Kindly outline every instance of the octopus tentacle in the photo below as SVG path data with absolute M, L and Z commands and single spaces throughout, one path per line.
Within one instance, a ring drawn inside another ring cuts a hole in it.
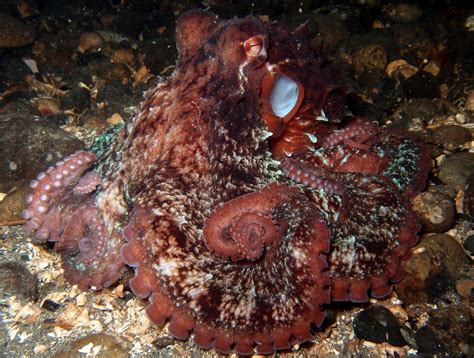
M 368 290 L 375 297 L 383 297 L 391 292 L 391 283 L 399 279 L 404 274 L 399 262 L 405 258 L 409 248 L 417 242 L 417 232 L 420 228 L 408 200 L 400 195 L 388 178 L 383 176 L 358 173 L 336 173 L 326 172 L 324 180 L 314 175 L 315 171 L 321 172 L 320 168 L 311 166 L 311 163 L 294 159 L 284 159 L 281 163 L 284 172 L 288 177 L 301 183 L 311 189 L 311 196 L 318 207 L 322 210 L 337 214 L 335 218 L 329 219 L 331 223 L 331 249 L 328 259 L 331 276 L 331 295 L 333 300 L 340 301 L 350 300 L 356 302 L 364 302 L 368 300 Z M 329 200 L 328 196 L 340 195 L 344 194 L 341 201 Z M 328 179 L 338 184 L 338 190 L 334 190 L 332 185 L 327 184 Z M 321 189 L 326 192 L 323 194 L 313 189 Z
M 205 224 L 203 232 L 207 247 L 219 257 L 230 258 L 235 261 L 240 259 L 255 260 L 261 256 L 264 248 L 269 246 L 281 239 L 285 231 L 274 221 L 269 213 L 288 191 L 286 187 L 273 184 L 259 192 L 250 194 L 233 199 L 214 211 Z M 270 196 L 266 193 L 271 191 L 273 191 L 279 194 L 278 196 Z
M 89 152 L 79 151 L 65 158 L 49 168 L 46 172 L 42 172 L 38 174 L 37 178 L 30 183 L 33 192 L 26 197 L 27 208 L 22 213 L 23 218 L 29 221 L 22 227 L 27 233 L 36 230 L 35 239 L 43 241 L 49 238 L 52 242 L 60 239 L 60 232 L 55 224 L 60 220 L 57 208 L 58 203 L 74 195 L 79 195 L 82 193 L 72 194 L 70 191 L 77 183 L 97 158 L 94 154 Z
M 336 180 L 331 178 L 327 178 L 327 176 L 323 170 L 313 165 L 309 165 L 296 159 L 286 158 L 279 162 L 283 172 L 287 177 L 308 187 L 315 189 L 322 189 L 330 193 L 344 194 L 344 188 L 342 184 Z
M 90 287 L 100 288 L 108 286 L 117 280 L 121 274 L 125 269 L 125 265 L 119 254 L 119 248 L 121 244 L 121 240 L 117 237 L 117 232 L 114 230 L 109 234 L 98 210 L 93 201 L 93 198 L 90 198 L 73 212 L 66 224 L 60 240 L 55 244 L 55 250 L 61 254 L 63 261 L 64 275 L 67 280 L 83 289 Z
M 92 193 L 97 187 L 100 183 L 100 177 L 98 173 L 94 171 L 89 171 L 79 178 L 79 180 L 72 190 L 75 195 L 80 195 Z
M 347 125 L 342 129 L 334 132 L 326 137 L 323 143 L 323 147 L 333 147 L 341 143 L 344 143 L 355 148 L 366 149 L 366 150 L 370 148 L 371 144 L 366 142 L 377 134 L 379 128 L 374 124 L 357 119 L 351 123 L 352 124 Z
M 124 264 L 119 255 L 119 248 L 121 241 L 114 229 L 109 233 L 94 202 L 93 194 L 100 182 L 99 174 L 88 170 L 98 158 L 91 152 L 79 151 L 63 159 L 43 173 L 39 174 L 31 184 L 33 191 L 26 199 L 28 205 L 21 215 L 28 220 L 24 227 L 26 231 L 36 230 L 34 236 L 36 240 L 55 242 L 55 250 L 61 254 L 65 271 L 64 276 L 70 282 L 78 285 L 83 289 L 92 286 L 99 288 L 109 285 L 117 280 L 124 268 Z
M 127 233 L 130 242 L 122 248 L 122 257 L 128 262 L 138 266 L 131 287 L 137 295 L 150 297 L 150 303 L 146 310 L 151 320 L 160 325 L 169 319 L 169 333 L 180 339 L 185 339 L 193 332 L 196 344 L 204 348 L 212 348 L 223 353 L 228 353 L 233 349 L 239 354 L 267 353 L 306 341 L 311 337 L 310 323 L 320 325 L 325 316 L 321 304 L 329 302 L 329 279 L 325 255 L 329 247 L 329 231 L 316 208 L 297 190 L 284 185 L 271 184 L 259 191 L 236 198 L 216 209 L 207 221 L 202 235 L 215 235 L 230 228 L 242 215 L 247 215 L 247 209 L 252 203 L 254 211 L 261 210 L 275 222 L 279 223 L 278 239 L 265 249 L 257 260 L 240 256 L 241 260 L 235 262 L 223 260 L 208 249 L 200 234 L 163 216 L 157 216 L 138 210 L 129 225 L 134 228 Z M 142 231 L 135 229 L 145 224 L 149 229 Z M 217 214 L 228 211 L 220 221 Z M 143 233 L 131 238 L 129 233 Z M 220 228 L 212 231 L 212 225 Z

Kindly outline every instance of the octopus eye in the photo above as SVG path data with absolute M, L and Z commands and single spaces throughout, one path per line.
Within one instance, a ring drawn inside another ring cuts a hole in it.
M 264 37 L 261 35 L 257 35 L 249 38 L 245 41 L 244 40 L 243 46 L 245 51 L 248 58 L 254 58 L 258 57 L 263 54 L 265 50 L 264 43 Z
M 286 118 L 290 113 L 295 112 L 301 103 L 302 97 L 302 86 L 290 78 L 280 73 L 276 78 L 268 98 L 273 113 L 279 117 Z

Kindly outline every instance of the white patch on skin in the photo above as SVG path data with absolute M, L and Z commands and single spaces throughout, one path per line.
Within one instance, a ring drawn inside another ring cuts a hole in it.
M 311 133 L 305 133 L 308 137 L 311 142 L 313 143 L 317 143 L 318 140 L 316 135 L 315 135 Z
M 164 258 L 161 258 L 157 267 L 156 268 L 162 275 L 167 276 L 175 276 L 178 272 L 178 264 L 173 260 L 168 260 Z
M 295 263 L 298 268 L 302 267 L 305 261 L 306 261 L 306 257 L 305 253 L 298 248 L 294 248 L 291 254 L 295 260 Z
M 323 110 L 321 108 L 321 112 L 320 115 L 316 117 L 316 120 L 321 121 L 328 122 L 328 118 Z

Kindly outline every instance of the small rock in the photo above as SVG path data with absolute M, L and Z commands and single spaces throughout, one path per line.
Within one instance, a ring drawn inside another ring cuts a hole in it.
M 135 72 L 134 79 L 134 86 L 136 86 L 142 83 L 146 84 L 153 76 L 148 70 L 145 65 L 143 65 Z
M 474 352 L 469 352 L 469 346 L 467 340 L 473 328 L 473 321 L 469 307 L 463 304 L 456 304 L 434 310 L 430 313 L 430 317 L 427 326 L 446 350 L 449 353 L 463 353 L 469 356 Z M 462 349 L 466 346 L 466 350 Z
M 26 266 L 19 262 L 9 261 L 0 264 L 0 297 L 6 297 L 15 296 L 20 299 L 31 301 L 36 299 L 37 291 L 37 281 L 35 276 L 30 272 Z
M 128 352 L 120 343 L 117 338 L 103 333 L 94 334 L 81 338 L 70 343 L 70 348 L 60 351 L 53 355 L 54 358 L 74 358 L 82 356 L 85 354 L 100 358 L 128 358 L 129 356 Z
M 466 273 L 461 275 L 461 278 L 456 281 L 456 289 L 458 293 L 461 297 L 464 303 L 468 304 L 472 304 L 474 301 L 474 268 L 472 268 Z
M 47 116 L 49 115 L 58 114 L 61 110 L 60 106 L 60 102 L 58 99 L 52 98 L 46 97 L 48 98 L 42 98 L 38 99 L 35 103 L 37 110 L 41 113 L 39 114 Z
M 107 118 L 107 121 L 109 124 L 114 126 L 119 124 L 123 124 L 124 122 L 122 118 L 119 113 L 116 113 L 111 116 L 112 117 Z
M 445 349 L 443 345 L 438 338 L 432 331 L 428 326 L 423 326 L 416 332 L 415 337 L 416 342 L 419 352 L 423 354 L 431 354 L 444 353 Z
M 423 68 L 423 71 L 427 72 L 434 76 L 436 76 L 438 75 L 440 71 L 440 67 L 436 62 L 436 61 L 431 60 L 433 61 L 429 61 Z
M 416 66 L 411 65 L 404 60 L 403 59 L 399 59 L 391 62 L 386 66 L 385 71 L 387 75 L 391 78 L 397 78 L 398 73 L 402 75 L 405 79 L 407 79 L 411 77 L 419 71 L 419 70 Z
M 469 16 L 468 16 L 466 20 L 465 21 L 464 26 L 467 30 L 468 31 L 474 31 L 474 14 Z
M 71 123 L 73 121 L 73 117 L 63 112 L 62 112 L 60 113 L 59 113 L 47 116 L 47 120 L 54 124 L 61 126 L 64 125 Z
M 353 322 L 354 333 L 358 338 L 377 343 L 387 342 L 394 346 L 403 346 L 407 344 L 403 334 L 400 332 L 403 330 L 405 334 L 409 330 L 401 324 L 391 311 L 384 307 L 379 305 L 373 305 L 356 315 Z
M 110 59 L 112 63 L 118 63 L 125 64 L 131 66 L 133 66 L 135 62 L 135 57 L 133 51 L 129 49 L 118 49 L 113 52 L 113 53 Z
M 474 111 L 474 90 L 470 90 L 467 94 L 465 102 L 464 108 L 469 111 Z
M 474 256 L 474 234 L 472 234 L 465 239 L 463 243 L 464 248 L 468 251 L 471 256 Z
M 391 21 L 397 23 L 406 23 L 413 22 L 419 19 L 423 15 L 423 11 L 418 6 L 410 4 L 406 4 L 402 3 L 397 5 L 388 7 L 388 15 Z
M 314 21 L 315 29 L 316 27 L 315 36 L 313 40 L 315 46 L 320 46 L 324 44 L 324 48 L 330 51 L 336 48 L 337 44 L 349 36 L 349 31 L 345 23 L 336 16 L 332 14 L 326 14 L 318 13 L 313 15 L 310 21 Z
M 402 264 L 406 274 L 403 280 L 394 287 L 399 297 L 406 305 L 417 304 L 422 304 L 428 302 L 436 302 L 445 298 L 456 297 L 455 282 L 456 278 L 461 272 L 466 271 L 469 265 L 469 259 L 461 246 L 455 239 L 448 235 L 440 234 L 424 236 L 419 244 L 411 251 L 413 255 L 410 259 Z
M 25 46 L 33 42 L 36 36 L 34 30 L 27 24 L 15 18 L 5 14 L 0 13 L 0 48 L 13 48 Z
M 415 74 L 406 80 L 404 84 L 404 88 L 408 95 L 415 98 L 434 98 L 439 97 L 439 90 L 437 82 L 434 76 L 426 72 L 422 71 Z
M 2 159 L 0 162 L 0 192 L 8 192 L 12 187 L 16 186 L 18 180 L 30 180 L 36 177 L 38 173 L 67 155 L 83 148 L 84 144 L 71 134 L 65 132 L 47 120 L 40 118 L 36 120 L 30 116 L 13 114 L 14 115 L 0 115 L 0 153 L 2 153 Z M 9 162 L 16 162 L 16 170 L 13 171 L 9 169 Z
M 80 122 L 83 127 L 88 129 L 93 130 L 97 133 L 100 134 L 110 129 L 108 122 L 103 119 L 99 116 L 93 113 L 88 113 L 83 118 L 82 117 Z
M 454 125 L 443 125 L 434 129 L 429 137 L 431 141 L 436 144 L 441 145 L 448 150 L 453 151 L 459 148 L 468 142 L 472 141 L 472 136 L 470 130 L 466 128 L 460 126 Z
M 446 184 L 452 188 L 457 191 L 464 189 L 465 186 L 470 175 L 474 173 L 474 153 L 464 152 L 459 152 L 449 156 L 441 165 L 439 169 L 438 178 Z
M 394 122 L 395 121 L 411 122 L 415 119 L 421 119 L 424 123 L 428 123 L 433 117 L 437 116 L 441 113 L 436 106 L 431 100 L 427 99 L 414 99 L 400 105 L 396 110 L 393 115 Z
M 88 32 L 82 34 L 79 40 L 79 51 L 82 52 L 94 50 L 96 50 L 101 47 L 104 41 L 104 39 L 100 34 L 93 32 Z
M 144 43 L 141 49 L 144 56 L 143 60 L 146 67 L 150 73 L 155 75 L 159 75 L 163 69 L 169 66 L 175 65 L 177 56 L 177 52 L 176 47 L 171 39 L 166 39 L 164 40 L 149 41 Z
M 377 44 L 369 44 L 356 52 L 352 57 L 354 68 L 356 73 L 359 74 L 367 70 L 374 69 L 379 69 L 384 70 L 387 64 L 387 60 L 388 56 L 386 49 L 381 46 Z
M 420 217 L 424 230 L 431 233 L 441 233 L 450 229 L 454 221 L 455 211 L 455 205 L 452 199 L 448 196 L 442 193 L 436 192 L 423 192 L 413 199 L 413 209 L 417 212 Z
M 17 181 L 17 185 L 16 189 L 6 195 L 4 199 L 0 203 L 0 225 L 16 225 L 24 223 L 24 220 L 21 215 L 21 211 L 25 208 L 26 204 L 24 199 L 29 192 L 31 192 L 31 188 L 29 186 L 27 180 L 22 183 Z
M 468 215 L 474 218 L 474 173 L 470 175 L 466 181 L 466 185 L 464 189 L 464 195 L 462 205 L 462 209 L 463 213 Z
M 54 312 L 58 310 L 61 306 L 60 304 L 56 302 L 49 299 L 47 299 L 42 303 L 41 307 L 49 311 Z
M 81 88 L 75 88 L 66 93 L 61 99 L 61 107 L 65 110 L 73 110 L 77 113 L 81 113 L 90 108 L 91 101 L 90 96 L 90 92 L 85 88 L 79 87 Z
M 131 72 L 129 68 L 126 64 L 122 63 L 114 63 L 107 71 L 105 77 L 106 79 L 110 81 L 117 80 L 123 82 L 121 83 L 126 83 L 131 75 Z
M 153 346 L 157 348 L 157 349 L 161 349 L 167 347 L 176 343 L 178 341 L 174 338 L 169 336 L 160 336 L 157 338 L 152 342 Z
M 112 81 L 103 85 L 97 95 L 96 102 L 99 108 L 104 110 L 106 116 L 110 116 L 117 112 L 120 113 L 123 118 L 127 118 L 129 115 L 126 111 L 126 107 L 135 106 L 141 99 L 141 93 L 133 92 L 133 89 L 117 81 Z

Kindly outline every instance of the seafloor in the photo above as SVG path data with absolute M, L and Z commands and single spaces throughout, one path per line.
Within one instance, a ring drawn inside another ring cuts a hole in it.
M 328 316 L 322 327 L 314 331 L 313 341 L 277 355 L 314 356 L 429 356 L 433 355 L 474 356 L 473 314 L 474 290 L 472 259 L 474 252 L 474 37 L 474 8 L 470 1 L 425 1 L 418 4 L 373 0 L 361 1 L 191 1 L 113 0 L 91 1 L 4 0 L 0 3 L 0 357 L 75 357 L 208 356 L 217 354 L 196 348 L 191 341 L 181 342 L 168 336 L 166 328 L 153 326 L 144 313 L 145 302 L 134 296 L 127 285 L 130 272 L 110 289 L 84 292 L 64 281 L 59 257 L 48 246 L 35 243 L 21 231 L 21 213 L 29 182 L 39 172 L 66 155 L 91 144 L 92 140 L 113 126 L 127 121 L 138 105 L 144 91 L 172 72 L 176 58 L 174 30 L 176 16 L 189 9 L 205 7 L 225 18 L 253 14 L 265 22 L 278 20 L 298 25 L 308 20 L 313 45 L 338 69 L 351 88 L 346 110 L 382 124 L 394 123 L 412 132 L 428 145 L 433 167 L 425 190 L 413 200 L 423 225 L 420 242 L 412 250 L 412 258 L 405 263 L 406 276 L 389 297 L 364 304 L 339 304 L 328 306 Z

